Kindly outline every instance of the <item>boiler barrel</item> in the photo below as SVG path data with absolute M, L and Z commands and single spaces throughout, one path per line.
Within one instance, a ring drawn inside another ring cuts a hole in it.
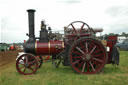
M 64 48 L 64 42 L 62 41 L 56 41 L 42 42 L 36 41 L 35 44 L 35 51 L 37 55 L 46 55 L 50 54 L 48 55 L 56 54 L 60 53 Z

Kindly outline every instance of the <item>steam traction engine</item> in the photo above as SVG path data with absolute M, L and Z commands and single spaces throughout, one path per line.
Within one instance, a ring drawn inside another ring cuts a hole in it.
M 35 73 L 41 65 L 42 63 L 42 58 L 39 56 L 46 55 L 51 55 L 52 57 L 52 63 L 57 69 L 62 61 L 62 63 L 65 66 L 71 66 L 77 73 L 84 74 L 95 74 L 101 72 L 105 65 L 105 64 L 109 64 L 111 63 L 115 64 L 119 64 L 119 53 L 115 46 L 115 45 L 117 38 L 116 36 L 110 36 L 106 37 L 103 39 L 97 38 L 96 35 L 97 32 L 101 32 L 104 30 L 100 29 L 93 29 L 87 24 L 81 21 L 76 21 L 71 23 L 66 27 L 64 27 L 64 39 L 62 40 L 58 40 L 54 34 L 52 32 L 50 27 L 49 26 L 47 31 L 46 26 L 46 25 L 43 20 L 41 23 L 41 26 L 40 37 L 35 37 L 34 32 L 34 14 L 35 10 L 31 10 L 33 9 L 29 10 L 26 11 L 28 11 L 29 27 L 29 34 L 27 34 L 29 38 L 25 43 L 24 41 L 24 54 L 20 55 L 16 62 L 16 67 L 17 71 L 21 74 L 28 75 Z

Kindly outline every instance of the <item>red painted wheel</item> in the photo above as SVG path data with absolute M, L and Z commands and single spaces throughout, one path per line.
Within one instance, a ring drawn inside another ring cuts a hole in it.
M 28 54 L 24 54 L 19 57 L 16 62 L 16 68 L 19 73 L 25 75 L 29 75 L 33 74 L 37 71 L 38 67 L 38 62 L 34 55 L 27 53 Z
M 105 64 L 107 59 L 106 52 L 105 48 L 104 47 L 101 42 L 93 38 L 88 38 L 82 37 L 84 38 L 81 38 L 74 43 L 73 44 L 70 49 L 69 51 L 70 63 L 73 69 L 77 72 L 81 74 L 95 74 L 100 72 L 103 68 Z
M 90 28 L 89 25 L 84 22 L 80 21 L 75 21 L 71 23 L 65 28 L 65 37 L 67 38 L 67 42 L 66 43 L 70 45 L 75 41 L 79 39 L 79 37 L 88 36 L 92 35 L 94 32 L 93 33 L 93 29 Z

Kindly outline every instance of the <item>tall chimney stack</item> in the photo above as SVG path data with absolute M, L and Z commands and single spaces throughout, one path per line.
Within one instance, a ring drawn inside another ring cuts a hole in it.
M 35 41 L 35 37 L 34 28 L 34 14 L 35 10 L 31 9 L 30 9 L 26 11 L 28 12 L 28 17 L 29 29 L 29 36 L 28 34 L 29 38 L 29 41 Z

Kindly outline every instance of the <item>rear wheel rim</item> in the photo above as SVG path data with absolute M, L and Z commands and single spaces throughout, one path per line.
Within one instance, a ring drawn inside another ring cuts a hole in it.
M 79 73 L 84 74 L 94 74 L 100 72 L 104 66 L 107 58 L 106 57 L 106 52 L 103 46 L 98 40 L 90 38 L 84 38 L 80 39 L 73 44 L 69 52 L 70 60 L 71 65 L 74 70 Z

